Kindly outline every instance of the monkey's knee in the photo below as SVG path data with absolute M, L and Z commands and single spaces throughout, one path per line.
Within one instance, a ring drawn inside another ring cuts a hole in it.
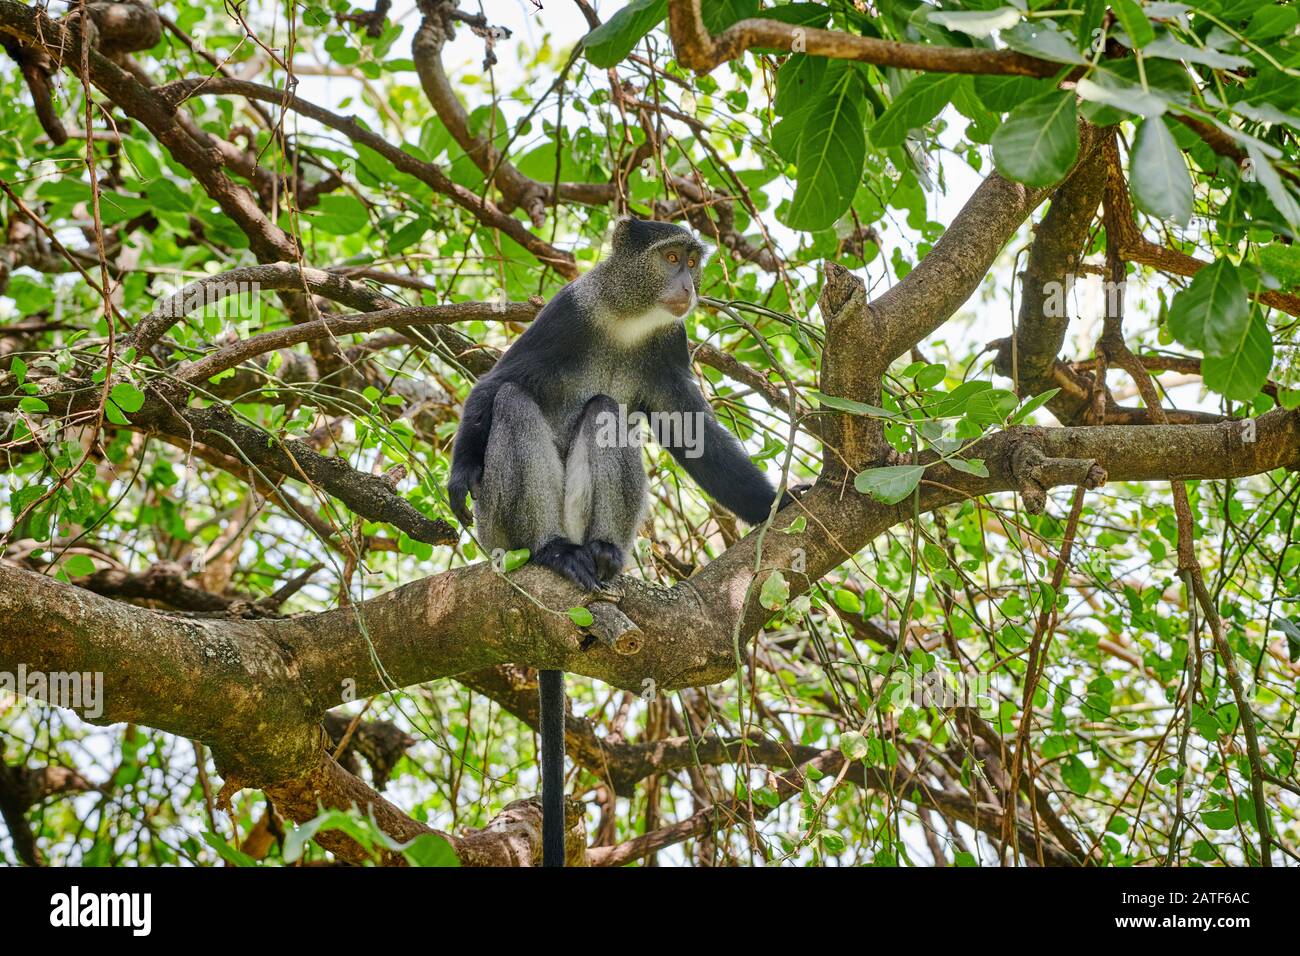
M 520 425 L 531 426 L 538 422 L 545 422 L 544 417 L 538 404 L 528 392 L 513 383 L 507 383 L 499 388 L 493 402 L 493 430 L 499 423 L 511 427 Z

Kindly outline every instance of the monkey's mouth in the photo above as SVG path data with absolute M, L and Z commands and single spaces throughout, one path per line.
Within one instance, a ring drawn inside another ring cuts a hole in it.
M 694 305 L 695 297 L 692 295 L 675 295 L 662 298 L 659 304 L 675 316 L 680 318 L 689 312 Z

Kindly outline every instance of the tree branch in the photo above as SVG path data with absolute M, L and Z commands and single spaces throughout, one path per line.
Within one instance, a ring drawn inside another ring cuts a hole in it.
M 797 26 L 770 19 L 744 19 L 730 26 L 717 37 L 710 36 L 701 16 L 701 0 L 670 0 L 668 11 L 671 37 L 678 62 L 697 73 L 705 73 L 755 47 L 802 52 L 815 56 L 860 61 L 882 66 L 933 72 L 1051 77 L 1063 71 L 1063 65 L 1008 50 L 966 47 L 945 47 L 889 41 L 834 31 Z

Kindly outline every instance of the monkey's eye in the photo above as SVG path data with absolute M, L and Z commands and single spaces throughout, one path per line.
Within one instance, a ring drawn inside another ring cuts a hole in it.
M 679 261 L 679 257 L 677 253 L 673 252 L 668 252 L 666 258 L 669 263 L 675 264 Z
M 696 261 L 694 258 L 690 258 L 687 263 L 689 268 L 693 269 L 696 265 Z

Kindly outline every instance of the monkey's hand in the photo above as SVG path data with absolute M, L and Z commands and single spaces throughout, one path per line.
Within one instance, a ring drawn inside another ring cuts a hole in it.
M 806 492 L 812 488 L 812 483 L 803 482 L 789 487 L 782 494 L 778 507 L 778 511 L 786 507 L 803 496 Z
M 465 469 L 453 467 L 448 486 L 449 505 L 463 528 L 473 525 L 473 513 L 466 504 L 466 497 L 477 491 L 484 467 L 480 466 Z

